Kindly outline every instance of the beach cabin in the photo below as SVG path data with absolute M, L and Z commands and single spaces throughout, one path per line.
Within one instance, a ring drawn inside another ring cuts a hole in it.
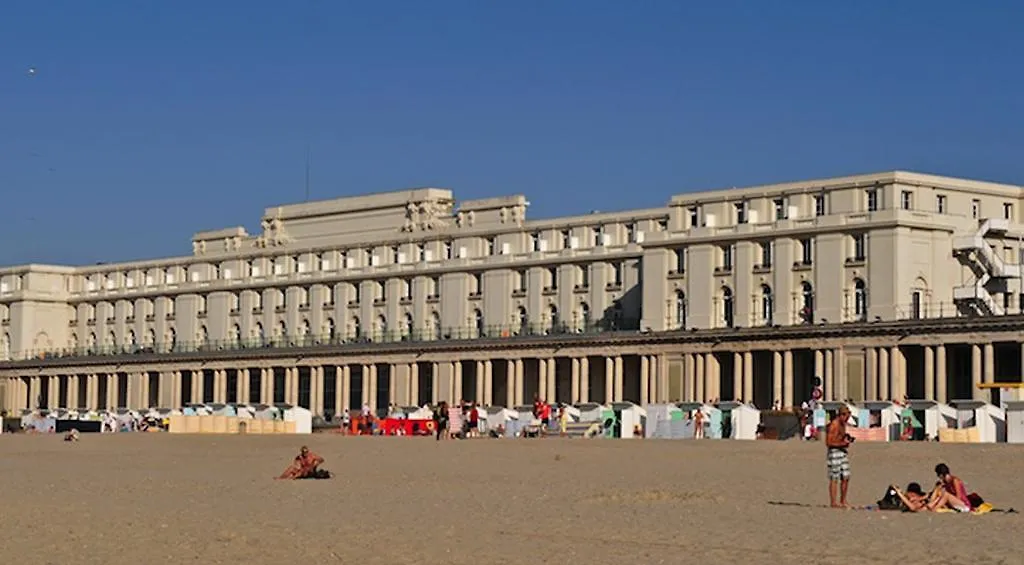
M 285 422 L 294 422 L 294 433 L 299 434 L 312 434 L 312 412 L 305 408 L 298 406 L 291 406 L 283 411 L 283 418 Z
M 682 439 L 685 434 L 685 420 L 683 412 L 677 405 L 669 403 L 667 404 L 652 404 L 644 405 L 647 415 L 647 425 L 645 429 L 645 437 L 663 439 Z
M 901 412 L 901 438 L 916 441 L 930 441 L 938 439 L 941 429 L 956 428 L 957 412 L 952 406 L 930 400 L 909 400 Z
M 642 407 L 631 402 L 616 402 L 611 404 L 610 408 L 614 417 L 612 437 L 628 439 L 637 437 L 634 432 L 639 429 L 640 433 L 639 437 L 643 437 L 644 429 L 646 427 L 647 417 L 646 412 Z
M 1006 416 L 1003 409 L 983 401 L 973 400 L 955 400 L 950 403 L 957 412 L 956 430 L 950 429 L 944 432 L 940 431 L 940 441 L 956 443 L 993 443 L 1006 441 Z
M 704 414 L 703 425 L 705 432 L 709 423 L 709 417 L 707 413 L 705 404 L 698 402 L 681 402 L 674 405 L 681 411 L 683 424 L 680 439 L 693 439 L 695 436 L 695 423 L 694 416 L 695 412 L 699 410 Z
M 1006 428 L 1006 439 L 1007 443 L 1015 443 L 1017 444 L 1024 443 L 1024 401 L 1007 401 L 1005 404 Z
M 757 438 L 758 428 L 760 424 L 760 411 L 751 405 L 733 401 L 721 402 L 715 405 L 720 414 L 719 437 L 725 439 L 753 440 Z
M 901 423 L 901 412 L 902 408 L 888 401 L 865 401 L 857 405 L 857 409 L 854 413 L 857 417 L 857 426 L 847 426 L 848 433 L 858 441 L 894 441 L 899 439 Z

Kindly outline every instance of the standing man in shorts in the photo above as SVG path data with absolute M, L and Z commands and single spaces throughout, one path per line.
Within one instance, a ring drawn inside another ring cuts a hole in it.
M 851 474 L 848 450 L 854 439 L 847 432 L 846 426 L 851 414 L 848 407 L 844 406 L 840 409 L 836 418 L 829 423 L 826 437 L 830 503 L 833 508 L 847 508 L 847 493 Z M 840 499 L 837 504 L 837 490 L 839 491 Z

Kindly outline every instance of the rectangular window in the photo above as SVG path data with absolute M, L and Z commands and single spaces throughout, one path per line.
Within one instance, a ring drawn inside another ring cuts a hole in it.
M 586 264 L 582 266 L 578 267 L 579 284 L 581 288 L 589 288 L 589 268 Z
M 622 263 L 612 263 L 613 275 L 613 285 L 617 286 L 621 286 L 623 283 L 623 267 Z
M 556 268 L 550 268 L 548 271 L 548 288 L 551 290 L 558 290 L 558 274 Z
M 747 221 L 747 203 L 745 202 L 735 203 L 735 218 L 737 224 L 745 224 Z
M 765 242 L 760 244 L 761 248 L 761 267 L 771 267 L 773 261 L 772 252 L 772 244 L 769 242 Z
M 539 233 L 534 233 L 530 235 L 531 241 L 531 247 L 533 252 L 541 252 L 541 241 Z
M 946 214 L 946 195 L 936 195 L 936 212 L 940 214 Z
M 815 210 L 815 215 L 819 217 L 826 215 L 826 203 L 824 194 L 820 194 L 814 196 Z
M 446 241 L 443 245 L 444 249 L 443 249 L 445 260 L 449 260 L 453 259 L 453 243 L 450 241 Z
M 689 228 L 699 227 L 699 211 L 698 207 L 690 207 L 688 211 L 689 215 Z
M 868 212 L 876 211 L 879 209 L 878 194 L 878 189 L 872 189 L 867 191 L 866 192 L 866 207 Z
M 627 237 L 627 241 L 631 243 L 638 243 L 636 240 L 636 235 L 637 233 L 636 226 L 633 222 L 626 225 Z
M 1013 220 L 1013 204 L 1009 203 L 1003 203 L 1003 211 L 1004 219 Z
M 673 273 L 680 274 L 685 273 L 686 257 L 685 249 L 674 249 L 675 262 L 674 269 Z
M 912 192 L 908 191 L 901 191 L 901 208 L 904 210 L 911 210 L 913 207 L 913 196 Z
M 865 234 L 857 234 L 853 236 L 853 259 L 857 261 L 861 261 L 865 260 L 866 254 L 866 238 Z
M 780 198 L 773 201 L 774 216 L 775 220 L 782 220 L 787 219 L 787 214 L 788 210 L 786 205 L 786 201 L 784 198 Z
M 721 266 L 723 269 L 730 270 L 733 268 L 733 249 L 731 245 L 721 247 Z
M 562 240 L 562 249 L 569 249 L 572 247 L 571 242 L 571 232 L 568 230 L 564 230 L 561 232 Z
M 528 278 L 527 271 L 523 270 L 519 270 L 517 274 L 517 283 L 516 290 L 520 292 L 526 292 L 527 288 L 527 282 Z
M 801 247 L 801 263 L 804 265 L 809 265 L 813 264 L 813 243 L 811 239 L 804 239 L 800 241 Z
M 972 202 L 971 213 L 973 219 L 978 219 L 981 215 L 981 204 L 980 200 L 974 199 Z
M 496 240 L 493 236 L 486 239 L 486 253 L 489 257 L 497 254 L 496 249 Z

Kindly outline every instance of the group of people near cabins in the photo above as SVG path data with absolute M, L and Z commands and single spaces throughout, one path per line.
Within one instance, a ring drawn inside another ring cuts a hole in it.
M 911 482 L 904 491 L 895 486 L 890 486 L 888 491 L 898 499 L 888 501 L 884 498 L 879 503 L 879 509 L 901 509 L 912 512 L 939 511 L 971 512 L 984 504 L 984 500 L 975 493 L 968 493 L 963 481 L 952 473 L 946 463 L 939 463 L 934 469 L 937 479 L 934 489 L 926 494 L 919 484 Z M 851 415 L 848 407 L 843 406 L 827 427 L 826 440 L 830 506 L 834 508 L 849 508 L 847 497 L 851 473 L 849 450 L 855 439 L 847 433 L 847 423 Z

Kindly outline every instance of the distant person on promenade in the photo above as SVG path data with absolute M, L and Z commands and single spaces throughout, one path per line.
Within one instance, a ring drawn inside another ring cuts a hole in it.
M 843 406 L 836 417 L 828 425 L 826 438 L 829 484 L 830 506 L 834 508 L 848 508 L 847 495 L 851 473 L 848 450 L 854 440 L 847 432 L 847 423 L 850 417 L 849 407 Z M 837 504 L 837 489 L 840 498 Z
M 319 478 L 318 467 L 324 462 L 323 458 L 309 450 L 307 446 L 302 446 L 299 455 L 296 456 L 293 462 L 276 480 L 290 480 L 310 478 Z

